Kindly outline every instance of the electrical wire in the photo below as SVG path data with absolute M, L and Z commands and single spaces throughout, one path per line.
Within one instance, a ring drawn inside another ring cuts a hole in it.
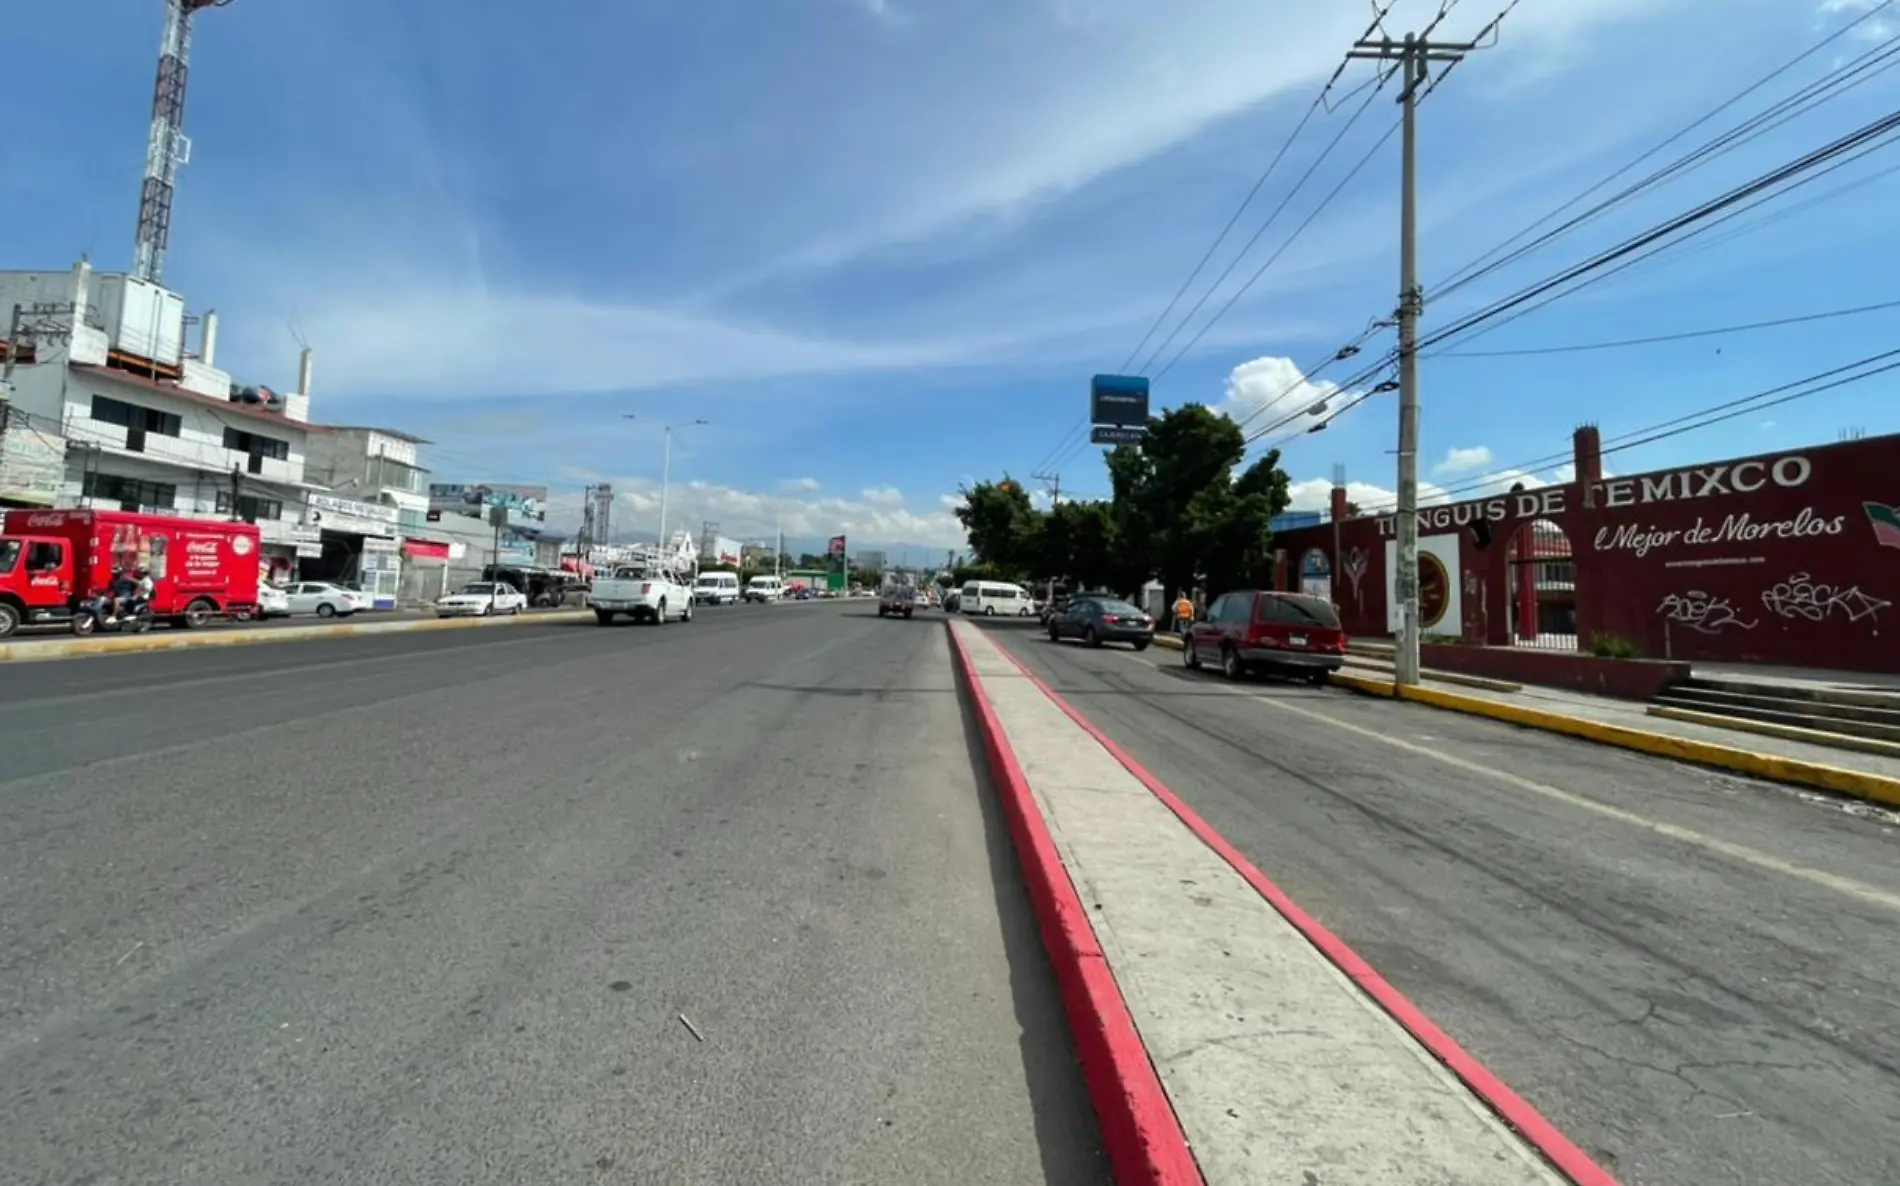
M 1900 308 L 1900 300 L 1705 329 L 1634 338 L 1586 343 L 1507 350 L 1479 351 L 1445 351 L 1432 356 L 1442 358 L 1492 358 L 1540 356 L 1625 348 L 1727 335 L 1756 330 L 1810 323 Z
M 1871 355 L 1753 393 L 1710 405 L 1612 437 L 1602 443 L 1601 456 L 1617 453 L 1840 388 L 1900 369 L 1900 347 Z M 1500 467 L 1488 474 L 1442 490 L 1441 495 L 1450 496 L 1494 487 L 1502 474 L 1528 474 L 1572 459 L 1570 452 L 1555 452 L 1533 460 Z M 1388 501 L 1376 505 L 1367 513 L 1383 513 L 1397 503 Z
M 1694 207 L 1554 275 L 1423 336 L 1416 346 L 1421 351 L 1432 348 L 1582 277 L 1612 264 L 1743 202 L 1852 153 L 1858 156 L 1888 145 L 1900 127 L 1900 111 L 1892 112 L 1827 144 Z
M 1168 303 L 1143 335 L 1119 369 L 1120 373 L 1126 373 L 1202 272 L 1268 181 L 1317 112 L 1323 107 L 1331 111 L 1328 99 L 1332 89 L 1343 75 L 1349 59 L 1343 59 L 1271 159 L 1227 222 Z M 1069 441 L 1087 426 L 1086 412 L 1032 468 L 1039 472 L 1049 467 L 1053 459 L 1069 450 Z M 1371 37 L 1398 0 L 1386 0 L 1382 6 L 1375 3 L 1374 15 L 1361 38 Z M 1353 89 L 1342 103 L 1377 82 L 1382 86 L 1383 78 L 1375 78 Z M 1269 225 L 1278 213 L 1277 209 L 1268 219 Z M 1447 6 L 1456 4 L 1458 0 L 1450 0 Z
M 1503 264 L 1487 266 L 1493 258 L 1604 188 L 1842 38 L 1850 34 L 1893 4 L 1896 0 L 1882 0 L 1879 4 L 1820 40 L 1734 94 L 1712 109 L 1538 219 L 1451 273 L 1440 283 L 1427 289 L 1439 297 L 1476 279 L 1473 272 L 1479 269 L 1490 271 Z M 1536 243 L 1512 253 L 1512 260 L 1588 218 L 1587 214 L 1538 239 Z M 1851 61 L 1824 78 L 1840 73 L 1855 64 Z M 1678 167 L 1686 162 L 1686 158 L 1678 158 Z
M 1476 341 L 1557 301 L 1612 281 L 1652 261 L 1662 253 L 1669 252 L 1675 265 L 1699 252 L 1720 245 L 1857 189 L 1900 169 L 1898 164 L 1788 207 L 1686 250 L 1682 246 L 1730 221 L 1754 211 L 1859 160 L 1871 150 L 1866 150 L 1834 163 L 1790 185 L 1779 192 L 1760 197 L 1673 240 L 1652 247 L 1565 290 L 1547 296 L 1489 324 L 1462 339 L 1463 344 Z M 1423 359 L 1453 356 L 1454 352 L 1439 348 L 1420 355 Z

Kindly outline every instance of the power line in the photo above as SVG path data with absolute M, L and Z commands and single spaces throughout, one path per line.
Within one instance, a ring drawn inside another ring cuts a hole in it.
M 1257 196 L 1318 110 L 1325 105 L 1330 113 L 1331 108 L 1327 102 L 1330 92 L 1342 76 L 1349 61 L 1343 58 L 1279 149 L 1274 155 L 1208 249 L 1196 264 L 1175 294 L 1141 338 L 1119 369 L 1123 373 L 1127 372 L 1157 331 L 1176 307 Z M 1051 467 L 1058 459 L 1065 460 L 1075 451 L 1069 447 L 1069 441 L 1086 427 L 1087 417 L 1085 413 L 1059 440 L 1034 468 L 1039 470 Z M 1362 36 L 1368 37 L 1381 27 L 1383 21 L 1397 0 L 1386 0 L 1382 6 L 1375 1 L 1374 14 Z M 1376 77 L 1349 92 L 1347 99 L 1374 84 L 1382 85 L 1385 77 Z M 1264 230 L 1264 225 L 1235 258 L 1243 257 Z M 1285 205 L 1283 201 L 1281 205 L 1270 215 L 1265 225 L 1270 225 Z M 1440 19 L 1458 1 L 1448 0 L 1446 6 L 1441 8 Z M 1360 113 L 1356 111 L 1347 124 L 1348 129 Z M 1213 288 L 1217 289 L 1221 281 L 1217 280 Z M 1165 342 L 1154 354 L 1165 348 Z
M 1810 323 L 1900 308 L 1900 299 L 1881 303 L 1712 328 L 1643 337 L 1588 343 L 1494 351 L 1443 351 L 1432 356 L 1441 358 L 1486 358 L 1540 356 L 1623 348 L 1727 335 L 1763 329 Z
M 1605 267 L 1727 209 L 1854 152 L 1860 156 L 1884 146 L 1900 126 L 1900 111 L 1895 111 L 1726 192 L 1596 255 L 1456 321 L 1430 334 L 1419 344 L 1421 348 L 1433 347 L 1585 275 Z
M 1893 4 L 1896 0 L 1882 0 L 1879 4 L 1756 80 L 1715 107 L 1516 233 L 1456 270 L 1433 289 L 1436 295 L 1443 295 L 1475 279 L 1472 274 L 1476 269 L 1493 270 L 1487 262 L 1629 172 L 1856 29 Z M 1591 216 L 1587 213 L 1512 255 L 1514 259 Z M 1852 66 L 1851 62 L 1829 75 L 1838 74 Z M 1686 163 L 1687 157 L 1678 159 L 1677 166 Z
M 1612 437 L 1603 444 L 1601 456 L 1620 452 L 1833 390 L 1900 369 L 1900 347 L 1877 353 L 1744 396 L 1710 405 Z M 1532 460 L 1498 467 L 1491 473 L 1442 490 L 1446 497 L 1496 486 L 1501 474 L 1529 474 L 1573 459 L 1570 452 L 1554 452 Z M 1393 505 L 1389 500 L 1368 509 L 1368 513 L 1383 513 Z

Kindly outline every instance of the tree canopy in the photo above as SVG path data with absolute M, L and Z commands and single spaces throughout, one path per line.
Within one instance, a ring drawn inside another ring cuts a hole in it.
M 1213 592 L 1271 582 L 1271 519 L 1287 507 L 1289 485 L 1274 449 L 1241 470 L 1246 439 L 1234 421 L 1200 405 L 1188 404 L 1149 419 L 1143 441 L 1114 448 L 1106 457 L 1111 493 L 1107 500 L 1071 500 L 1040 511 L 1022 484 L 1010 476 L 966 488 L 956 514 L 968 534 L 976 565 L 987 575 L 1030 581 L 1063 578 L 1077 587 L 1132 591 L 1150 579 L 1159 579 L 1170 593 L 1199 585 Z

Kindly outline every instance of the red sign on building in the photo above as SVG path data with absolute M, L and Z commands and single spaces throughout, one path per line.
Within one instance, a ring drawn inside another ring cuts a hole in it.
M 1422 633 L 1487 645 L 1589 650 L 1607 638 L 1627 642 L 1645 657 L 1900 672 L 1900 623 L 1892 622 L 1900 596 L 1900 434 L 1630 476 L 1602 476 L 1597 431 L 1586 427 L 1575 435 L 1577 481 L 1419 510 Z M 1385 515 L 1284 532 L 1275 538 L 1304 572 L 1326 571 L 1349 630 L 1361 636 L 1391 634 L 1397 626 L 1391 588 L 1395 546 L 1393 518 Z

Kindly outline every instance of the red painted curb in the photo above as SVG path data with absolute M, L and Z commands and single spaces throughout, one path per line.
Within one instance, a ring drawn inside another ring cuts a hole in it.
M 979 724 L 992 781 L 999 793 L 1029 896 L 1059 988 L 1117 1186 L 1205 1186 L 1203 1178 L 1099 944 L 1086 912 L 969 654 L 950 623 L 945 622 L 956 664 Z
M 998 640 L 992 640 L 1008 660 L 1073 722 L 1082 728 L 1237 872 L 1327 958 L 1569 1180 L 1577 1186 L 1619 1186 L 1617 1180 L 1566 1137 L 1531 1105 L 1465 1050 L 1337 936 L 1304 910 L 1171 790 L 1049 686 Z

